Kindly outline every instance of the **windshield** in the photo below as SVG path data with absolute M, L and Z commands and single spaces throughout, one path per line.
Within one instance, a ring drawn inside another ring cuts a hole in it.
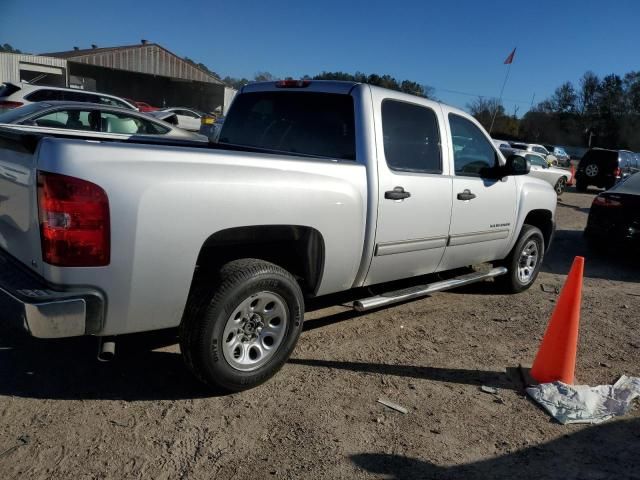
M 234 101 L 234 108 L 229 111 L 221 130 L 219 142 L 229 144 L 260 148 L 275 151 L 350 160 L 355 160 L 355 126 L 353 98 L 348 95 L 302 92 L 258 92 L 239 95 Z
M 33 103 L 25 106 L 9 110 L 6 111 L 0 114 L 0 123 L 15 123 L 28 117 L 32 114 L 42 110 L 51 106 L 50 104 L 44 103 Z

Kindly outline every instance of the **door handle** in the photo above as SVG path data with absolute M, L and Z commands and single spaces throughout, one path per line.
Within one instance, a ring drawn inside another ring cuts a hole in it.
M 465 189 L 463 192 L 457 194 L 457 199 L 466 201 L 469 200 L 476 198 L 476 195 L 472 193 L 469 189 Z
M 411 196 L 411 194 L 410 193 L 405 191 L 403 187 L 399 186 L 398 186 L 393 189 L 393 190 L 385 192 L 385 199 L 396 200 L 402 200 L 407 198 Z

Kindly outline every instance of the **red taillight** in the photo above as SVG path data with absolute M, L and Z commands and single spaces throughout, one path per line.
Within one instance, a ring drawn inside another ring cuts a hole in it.
M 11 109 L 23 106 L 24 104 L 21 102 L 11 101 L 3 100 L 5 101 L 0 100 L 0 108 L 7 109 Z
M 620 178 L 622 175 L 622 170 L 619 166 L 615 171 L 614 174 L 617 178 Z
M 606 197 L 602 196 L 598 196 L 596 197 L 595 197 L 592 204 L 593 206 L 610 207 L 622 207 L 622 202 Z
M 104 266 L 110 264 L 110 225 L 108 197 L 102 188 L 90 182 L 69 176 L 46 172 L 38 172 L 38 200 L 43 259 L 46 263 L 57 266 L 74 267 L 85 267 Z
M 304 88 L 310 86 L 310 80 L 298 80 L 289 79 L 285 80 L 281 80 L 275 83 L 277 88 Z

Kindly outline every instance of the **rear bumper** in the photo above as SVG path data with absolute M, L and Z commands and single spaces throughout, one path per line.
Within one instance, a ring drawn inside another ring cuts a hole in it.
M 31 272 L 22 264 L 0 249 L 0 300 L 13 303 L 17 307 L 25 328 L 32 336 L 39 338 L 58 338 L 78 336 L 99 332 L 103 324 L 105 300 L 102 294 L 96 290 L 87 288 L 66 288 L 49 284 L 43 279 Z

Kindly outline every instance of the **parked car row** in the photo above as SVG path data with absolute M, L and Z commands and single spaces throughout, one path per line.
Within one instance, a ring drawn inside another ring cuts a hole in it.
M 548 163 L 548 157 L 541 153 L 535 152 L 529 149 L 521 149 L 515 148 L 523 145 L 494 139 L 493 142 L 495 146 L 499 148 L 505 157 L 515 154 L 523 157 L 529 161 L 530 167 L 529 175 L 546 181 L 552 186 L 559 196 L 565 191 L 566 187 L 572 180 L 572 175 L 569 170 L 557 168 Z
M 48 101 L 60 101 L 83 102 L 119 107 L 134 110 L 138 110 L 135 105 L 124 99 L 114 96 L 106 94 L 75 89 L 54 87 L 23 83 L 17 84 L 5 82 L 0 88 L 0 111 L 19 107 L 37 102 Z
M 571 157 L 564 147 L 547 144 L 543 145 L 539 144 L 499 140 L 494 139 L 494 143 L 498 148 L 505 149 L 509 149 L 525 151 L 536 153 L 544 156 L 548 164 L 552 166 L 571 166 Z
M 209 115 L 191 108 L 179 107 L 159 108 L 144 102 L 126 98 L 122 98 L 111 95 L 77 89 L 45 86 L 22 83 L 17 84 L 11 83 L 4 83 L 0 88 L 0 112 L 38 102 L 64 101 L 71 102 L 83 102 L 102 105 L 119 107 L 146 113 L 161 111 L 175 114 L 177 121 L 176 126 L 185 130 L 196 132 L 200 130 L 203 119 Z
M 139 136 L 150 136 L 159 137 L 171 140 L 177 139 L 199 142 L 208 142 L 207 138 L 198 134 L 186 131 L 158 118 L 129 109 L 106 105 L 83 102 L 48 101 L 34 103 L 0 113 L 0 124 L 19 125 L 25 127 L 38 127 L 38 131 L 42 131 L 42 127 L 49 129 L 54 133 L 63 129 L 70 135 L 85 136 L 90 132 L 92 136 L 116 138 Z M 173 115 L 169 112 L 165 112 L 169 116 Z

